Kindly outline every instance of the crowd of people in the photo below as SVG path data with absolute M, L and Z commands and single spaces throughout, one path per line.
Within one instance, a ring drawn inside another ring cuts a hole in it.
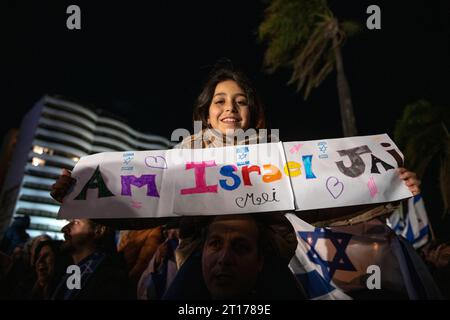
M 29 223 L 29 217 L 17 217 L 4 236 L 0 247 L 0 299 L 28 299 L 65 300 L 110 299 L 179 300 L 206 299 L 306 299 L 305 291 L 287 266 L 297 247 L 297 239 L 290 223 L 281 213 L 254 214 L 190 217 L 184 217 L 167 222 L 156 219 L 149 224 L 148 220 L 139 228 L 140 221 L 134 221 L 134 230 L 117 230 L 123 228 L 118 221 L 104 220 L 74 219 L 62 229 L 65 241 L 54 240 L 45 235 L 30 239 L 26 233 Z M 252 143 L 258 143 L 258 138 L 247 137 L 241 141 L 233 136 L 229 142 L 229 133 L 237 129 L 265 129 L 265 120 L 262 106 L 251 83 L 242 73 L 228 66 L 215 69 L 206 82 L 195 106 L 193 120 L 202 122 L 203 130 L 183 140 L 178 148 L 209 148 Z M 432 273 L 441 282 L 449 283 L 450 245 L 428 245 L 421 253 Z M 51 195 L 61 203 L 75 181 L 68 170 L 64 170 L 52 189 Z M 420 182 L 414 173 L 402 168 L 399 172 L 399 178 L 403 180 L 413 194 L 418 194 Z M 338 210 L 328 212 L 327 217 L 337 217 L 343 213 Z M 347 208 L 346 217 L 351 213 L 352 208 Z

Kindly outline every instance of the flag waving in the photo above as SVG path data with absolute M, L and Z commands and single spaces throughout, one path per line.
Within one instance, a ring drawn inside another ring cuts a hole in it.
M 289 267 L 306 291 L 310 299 L 342 299 L 361 298 L 366 299 L 373 298 L 416 299 L 439 298 L 439 293 L 431 277 L 422 261 L 409 244 L 401 239 L 387 226 L 377 219 L 355 225 L 325 228 L 317 228 L 300 219 L 293 214 L 286 214 L 286 218 L 291 222 L 297 236 L 298 244 L 295 255 L 290 262 Z
M 401 206 L 396 210 L 392 214 L 387 220 L 387 223 L 397 234 L 402 236 L 406 239 L 417 249 L 426 244 L 430 238 L 430 225 L 422 196 L 420 194 L 409 199 Z

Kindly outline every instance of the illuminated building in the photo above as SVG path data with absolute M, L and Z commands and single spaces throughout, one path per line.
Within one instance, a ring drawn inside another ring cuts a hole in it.
M 28 232 L 32 237 L 42 233 L 46 233 L 54 237 L 62 237 L 59 231 L 66 221 L 55 219 L 60 205 L 50 197 L 51 186 L 61 173 L 62 168 L 72 169 L 81 156 L 102 152 L 136 150 L 158 150 L 170 148 L 174 144 L 164 137 L 136 131 L 122 121 L 118 120 L 113 116 L 100 111 L 95 111 L 64 99 L 51 96 L 44 96 L 26 115 L 22 122 L 17 141 L 10 163 L 1 194 L 0 213 L 0 229 L 3 233 L 13 217 L 26 215 L 30 216 L 31 222 Z

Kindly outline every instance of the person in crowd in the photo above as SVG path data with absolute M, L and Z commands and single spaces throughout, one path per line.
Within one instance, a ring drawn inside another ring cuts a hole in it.
M 115 243 L 115 233 L 113 229 L 97 223 L 92 220 L 86 219 L 75 219 L 62 228 L 65 240 L 61 246 L 61 250 L 71 255 L 73 262 L 78 268 L 80 277 L 79 282 L 79 287 L 77 287 L 76 280 L 71 276 L 76 276 L 76 272 L 67 274 L 61 279 L 52 296 L 52 299 L 73 300 L 108 299 L 132 299 L 136 296 L 128 276 L 128 270 L 124 261 L 120 260 L 117 251 Z
M 118 246 L 118 252 L 125 260 L 129 273 L 129 277 L 134 287 L 137 287 L 137 284 L 142 274 L 153 256 L 159 245 L 163 242 L 161 226 L 156 225 L 154 228 L 144 228 L 140 230 L 129 230 L 121 231 Z M 62 203 L 64 197 L 68 191 L 76 181 L 71 177 L 71 173 L 68 169 L 63 169 L 62 174 L 53 186 L 51 194 L 54 199 Z
M 130 270 L 129 277 L 136 286 L 142 274 L 148 265 L 154 254 L 163 241 L 162 226 L 151 228 L 152 229 L 134 230 L 122 231 L 118 246 L 118 250 L 124 257 L 128 267 Z
M 46 235 L 41 235 L 35 238 L 31 238 L 24 244 L 22 250 L 22 245 L 16 246 L 14 257 L 12 260 L 12 264 L 8 271 L 8 273 L 3 284 L 3 291 L 7 292 L 6 299 L 27 299 L 30 295 L 30 293 L 36 281 L 36 275 L 34 271 L 34 264 L 35 260 L 34 257 L 36 248 L 40 241 L 49 240 L 51 239 Z
M 219 216 L 213 220 L 207 229 L 206 238 L 203 245 L 202 256 L 202 271 L 204 280 L 212 299 L 217 299 L 250 298 L 262 295 L 258 292 L 257 282 L 263 268 L 265 261 L 264 246 L 266 243 L 263 238 L 264 232 L 255 218 L 247 216 Z
M 25 251 L 29 253 L 27 255 L 29 262 L 30 266 L 33 270 L 34 269 L 34 265 L 36 261 L 35 257 L 36 253 L 36 250 L 39 244 L 44 241 L 49 241 L 53 239 L 48 235 L 46 234 L 42 234 L 33 238 L 28 241 L 25 247 Z
M 421 255 L 428 267 L 430 272 L 439 288 L 441 292 L 445 299 L 450 299 L 450 243 L 441 241 L 433 241 L 425 246 L 421 251 Z
M 178 270 L 174 253 L 179 243 L 179 232 L 178 228 L 174 228 L 167 224 L 164 228 L 164 236 L 165 240 L 157 249 L 151 260 L 149 262 L 147 267 L 143 272 L 139 281 L 137 291 L 137 297 L 141 300 L 160 300 L 172 282 Z
M 60 251 L 61 241 L 51 240 L 44 240 L 42 241 L 37 241 L 38 244 L 35 250 L 34 258 L 35 260 L 33 264 L 36 276 L 36 281 L 31 291 L 29 298 L 35 300 L 48 300 L 56 287 L 59 279 L 65 274 L 67 266 L 71 263 L 71 257 Z
M 227 215 L 204 218 L 202 232 L 197 234 L 200 238 L 201 250 L 194 251 L 183 264 L 165 295 L 163 300 L 232 299 L 284 299 L 297 300 L 306 298 L 304 292 L 288 268 L 288 263 L 296 249 L 295 235 L 292 227 L 282 215 L 274 214 L 243 214 L 239 215 Z
M 14 220 L 10 227 L 7 229 L 0 245 L 0 251 L 1 251 L 8 255 L 12 255 L 13 251 L 18 246 L 23 246 L 29 238 L 29 234 L 25 231 L 30 227 L 30 216 L 19 216 L 14 218 Z

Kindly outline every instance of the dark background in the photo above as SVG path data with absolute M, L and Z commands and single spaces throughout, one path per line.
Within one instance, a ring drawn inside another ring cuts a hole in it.
M 10 127 L 19 125 L 23 115 L 44 93 L 56 93 L 123 115 L 137 129 L 169 136 L 176 127 L 190 128 L 192 107 L 203 80 L 219 57 L 227 57 L 243 68 L 254 80 L 265 103 L 271 127 L 280 129 L 283 140 L 292 140 L 340 137 L 342 134 L 334 73 L 306 101 L 292 88 L 285 85 L 291 73 L 280 71 L 271 76 L 262 72 L 263 44 L 258 44 L 256 38 L 257 27 L 263 16 L 264 1 L 169 1 L 144 5 L 141 1 L 84 3 L 52 1 L 2 2 L 1 73 L 2 111 L 12 115 L 0 118 L 2 134 Z M 341 0 L 330 2 L 337 18 L 357 20 L 363 27 L 362 33 L 348 40 L 343 49 L 345 68 L 351 88 L 359 133 L 363 135 L 386 132 L 390 133 L 406 104 L 425 97 L 434 103 L 445 103 L 450 86 L 448 77 L 450 49 L 450 7 L 447 1 L 386 1 Z M 66 26 L 66 9 L 69 4 L 78 4 L 81 9 L 82 30 L 68 30 Z M 368 30 L 365 26 L 367 16 L 366 9 L 369 4 L 378 4 L 381 9 L 382 30 Z
M 18 127 L 23 116 L 41 96 L 47 93 L 66 96 L 83 104 L 105 109 L 126 119 L 137 130 L 169 136 L 175 128 L 192 128 L 191 114 L 193 104 L 205 77 L 219 58 L 227 57 L 243 68 L 254 81 L 265 104 L 270 127 L 279 129 L 283 141 L 342 137 L 335 74 L 331 74 L 306 102 L 292 87 L 285 86 L 291 73 L 282 70 L 271 76 L 262 72 L 263 45 L 256 41 L 257 26 L 262 19 L 265 1 L 240 1 L 165 1 L 161 3 L 153 1 L 145 5 L 143 1 L 123 1 L 115 3 L 95 1 L 85 2 L 39 1 L 27 2 L 11 1 L 1 2 L 0 90 L 1 94 L 0 138 L 12 127 Z M 353 19 L 362 25 L 362 33 L 348 40 L 343 48 L 344 63 L 352 94 L 359 135 L 387 133 L 392 137 L 393 129 L 406 104 L 424 98 L 433 103 L 448 105 L 450 41 L 450 5 L 448 0 L 426 1 L 394 1 L 338 0 L 330 1 L 333 11 L 339 19 Z M 381 7 L 382 30 L 369 30 L 365 27 L 367 18 L 366 9 L 372 3 Z M 66 7 L 75 3 L 81 7 L 81 30 L 67 30 L 66 25 Z M 430 191 L 424 192 L 432 206 L 438 206 L 437 182 L 434 178 L 427 183 Z

